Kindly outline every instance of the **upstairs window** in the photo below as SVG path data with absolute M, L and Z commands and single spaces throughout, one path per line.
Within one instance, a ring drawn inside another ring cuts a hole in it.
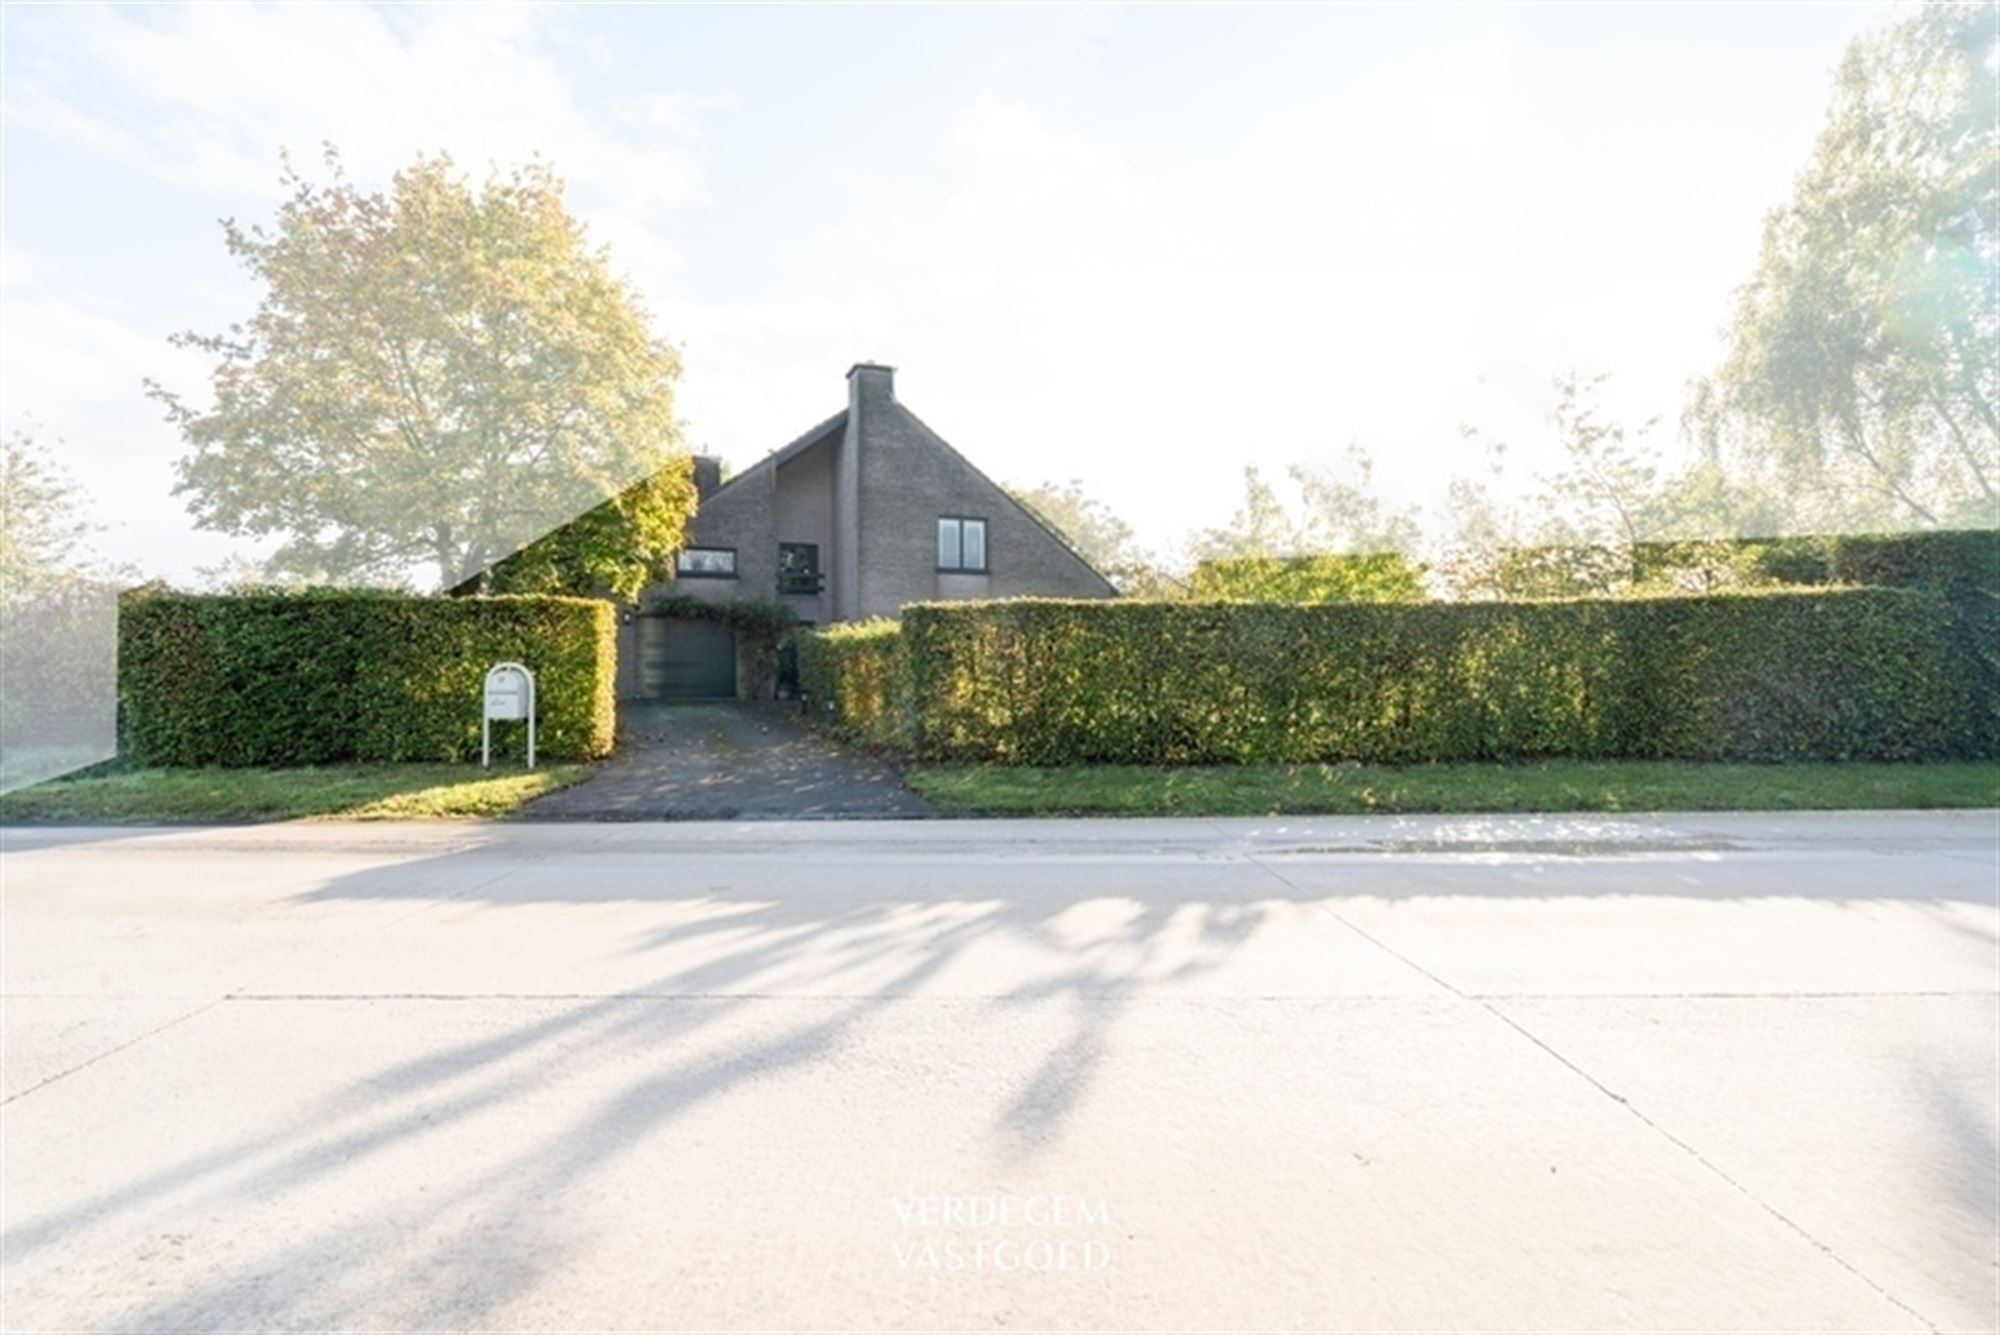
M 986 520 L 978 518 L 956 517 L 941 517 L 938 522 L 937 537 L 937 568 L 941 571 L 983 573 L 987 571 Z
M 817 544 L 795 543 L 781 543 L 779 547 L 779 565 L 778 584 L 779 592 L 793 594 L 817 594 L 823 590 L 824 580 L 819 563 L 819 549 Z
M 737 574 L 737 554 L 734 548 L 691 547 L 681 549 L 676 556 L 676 573 L 681 578 L 735 578 Z

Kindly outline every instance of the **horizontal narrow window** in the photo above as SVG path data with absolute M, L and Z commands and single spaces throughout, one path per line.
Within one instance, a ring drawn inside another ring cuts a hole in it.
M 737 574 L 736 551 L 732 548 L 690 547 L 677 552 L 676 571 L 682 577 L 734 578 Z

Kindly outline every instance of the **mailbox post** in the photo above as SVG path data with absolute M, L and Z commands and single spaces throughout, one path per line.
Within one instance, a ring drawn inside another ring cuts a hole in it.
M 535 763 L 536 729 L 535 684 L 533 674 L 524 666 L 510 661 L 494 665 L 487 673 L 484 682 L 482 728 L 482 768 L 490 768 L 491 742 L 491 723 L 496 720 L 525 720 L 527 725 L 527 766 L 532 769 Z

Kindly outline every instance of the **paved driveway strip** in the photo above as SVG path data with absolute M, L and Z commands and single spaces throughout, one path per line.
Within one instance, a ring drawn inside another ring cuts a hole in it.
M 620 707 L 618 750 L 586 783 L 541 798 L 522 810 L 519 818 L 529 820 L 672 820 L 898 818 L 934 815 L 934 807 L 904 786 L 890 763 L 805 730 L 789 705 L 727 702 L 658 704 L 630 701 Z
M 1992 813 L 1657 818 L 342 826 L 157 831 L 5 830 L 3 1231 L 5 1324 L 16 1329 L 1441 1328 L 1608 1330 L 1992 1330 L 2000 1124 L 2000 826 Z

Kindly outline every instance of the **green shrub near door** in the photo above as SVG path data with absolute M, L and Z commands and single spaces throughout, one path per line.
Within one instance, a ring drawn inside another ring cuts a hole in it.
M 809 635 L 802 651 L 802 682 L 814 712 L 850 734 L 896 743 L 926 757 L 1029 764 L 1524 760 L 1538 757 L 1777 760 L 1918 759 L 1993 755 L 1989 672 L 1968 649 L 1961 617 L 1943 594 L 1885 589 L 1839 589 L 1678 597 L 1519 603 L 1288 605 L 1029 600 L 911 605 L 897 629 Z
M 122 746 L 130 759 L 149 765 L 288 765 L 367 761 L 459 761 L 478 757 L 483 674 L 495 661 L 520 661 L 536 676 L 538 752 L 552 759 L 586 759 L 609 753 L 615 725 L 615 628 L 612 607 L 603 601 L 563 597 L 432 598 L 353 590 L 209 596 L 139 590 L 121 599 L 118 634 Z M 496 746 L 506 737 L 520 724 L 496 724 Z
M 849 740 L 884 745 L 899 745 L 906 741 L 904 712 L 907 696 L 898 623 L 884 618 L 842 624 L 802 633 L 796 642 L 800 693 L 812 720 Z

